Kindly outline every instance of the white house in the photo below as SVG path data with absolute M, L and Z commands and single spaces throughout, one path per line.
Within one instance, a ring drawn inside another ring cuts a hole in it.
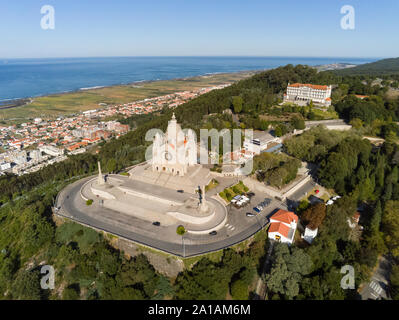
M 3 171 L 11 168 L 11 164 L 8 162 L 4 162 L 0 164 L 0 170 Z
M 268 238 L 277 241 L 284 243 L 291 244 L 293 243 L 295 233 L 297 226 L 298 220 L 298 216 L 293 213 L 294 212 L 287 211 L 280 209 L 270 218 L 270 226 L 268 232 Z
M 353 229 L 357 227 L 355 226 L 358 226 L 360 219 L 360 214 L 361 213 L 357 212 L 351 217 L 353 218 L 348 218 L 347 221 L 350 228 Z
M 303 233 L 302 238 L 310 244 L 312 243 L 314 239 L 317 235 L 318 231 L 318 228 L 317 228 L 314 230 L 311 229 L 307 227 L 305 229 L 304 235 Z
M 271 143 L 276 143 L 280 141 L 281 140 L 277 137 L 272 136 L 270 133 L 262 131 L 254 131 L 253 134 L 253 139 L 246 137 L 245 138 L 243 145 L 245 151 L 252 152 L 257 155 L 259 155 L 262 151 L 266 150 Z

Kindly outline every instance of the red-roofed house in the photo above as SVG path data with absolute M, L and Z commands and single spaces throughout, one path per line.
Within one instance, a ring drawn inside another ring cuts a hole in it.
M 369 98 L 369 96 L 365 95 L 355 95 L 357 98 L 362 100 L 366 98 Z
M 287 211 L 280 209 L 270 218 L 270 226 L 268 232 L 268 238 L 274 240 L 284 243 L 292 244 L 297 226 L 298 220 L 298 216 L 293 213 L 294 212 Z

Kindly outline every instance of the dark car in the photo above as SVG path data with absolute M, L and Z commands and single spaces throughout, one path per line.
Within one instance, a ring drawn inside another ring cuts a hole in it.
M 245 195 L 249 198 L 253 198 L 251 197 L 255 196 L 255 193 L 251 192 L 250 192 Z
M 160 222 L 157 221 L 152 223 L 154 224 L 152 225 L 156 226 L 160 226 L 161 225 Z
M 217 235 L 217 232 L 216 231 L 213 231 L 208 234 L 212 236 Z
M 257 207 L 255 207 L 252 209 L 258 213 L 260 213 L 261 209 L 260 211 Z
M 265 198 L 265 199 L 261 204 L 262 206 L 267 207 L 272 202 L 271 199 Z
M 184 193 L 184 190 L 177 190 L 178 193 Z

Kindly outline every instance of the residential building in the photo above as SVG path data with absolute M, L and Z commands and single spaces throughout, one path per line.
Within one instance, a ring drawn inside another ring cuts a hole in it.
M 268 238 L 282 243 L 292 244 L 294 239 L 295 232 L 297 228 L 298 218 L 299 217 L 292 212 L 279 209 L 270 219 L 270 226 L 268 232 Z
M 357 227 L 355 226 L 358 226 L 360 219 L 361 214 L 358 212 L 356 212 L 352 217 L 347 219 L 349 227 L 353 229 Z
M 52 156 L 59 156 L 63 154 L 63 150 L 61 150 L 53 146 L 45 145 L 41 146 L 39 148 L 40 151 Z
M 275 143 L 279 142 L 279 138 L 272 135 L 268 132 L 264 131 L 254 131 L 253 133 L 253 137 L 245 137 L 243 145 L 245 151 L 253 152 L 254 154 L 259 155 L 262 151 L 267 150 L 269 146 L 273 143 Z
M 1 163 L 0 166 L 0 170 L 3 171 L 7 170 L 11 168 L 11 164 L 8 162 L 3 162 L 5 163 Z
M 311 244 L 316 236 L 317 236 L 318 232 L 318 228 L 317 228 L 314 230 L 311 229 L 307 227 L 305 229 L 304 235 L 303 233 L 302 238 L 310 244 Z

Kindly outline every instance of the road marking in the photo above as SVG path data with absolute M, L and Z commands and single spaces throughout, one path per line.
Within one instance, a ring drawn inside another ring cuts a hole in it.
M 379 297 L 377 296 L 373 293 L 370 294 L 376 299 Z
M 380 295 L 383 289 L 382 288 L 379 284 L 374 281 L 372 281 L 370 285 L 371 288 L 379 295 Z

